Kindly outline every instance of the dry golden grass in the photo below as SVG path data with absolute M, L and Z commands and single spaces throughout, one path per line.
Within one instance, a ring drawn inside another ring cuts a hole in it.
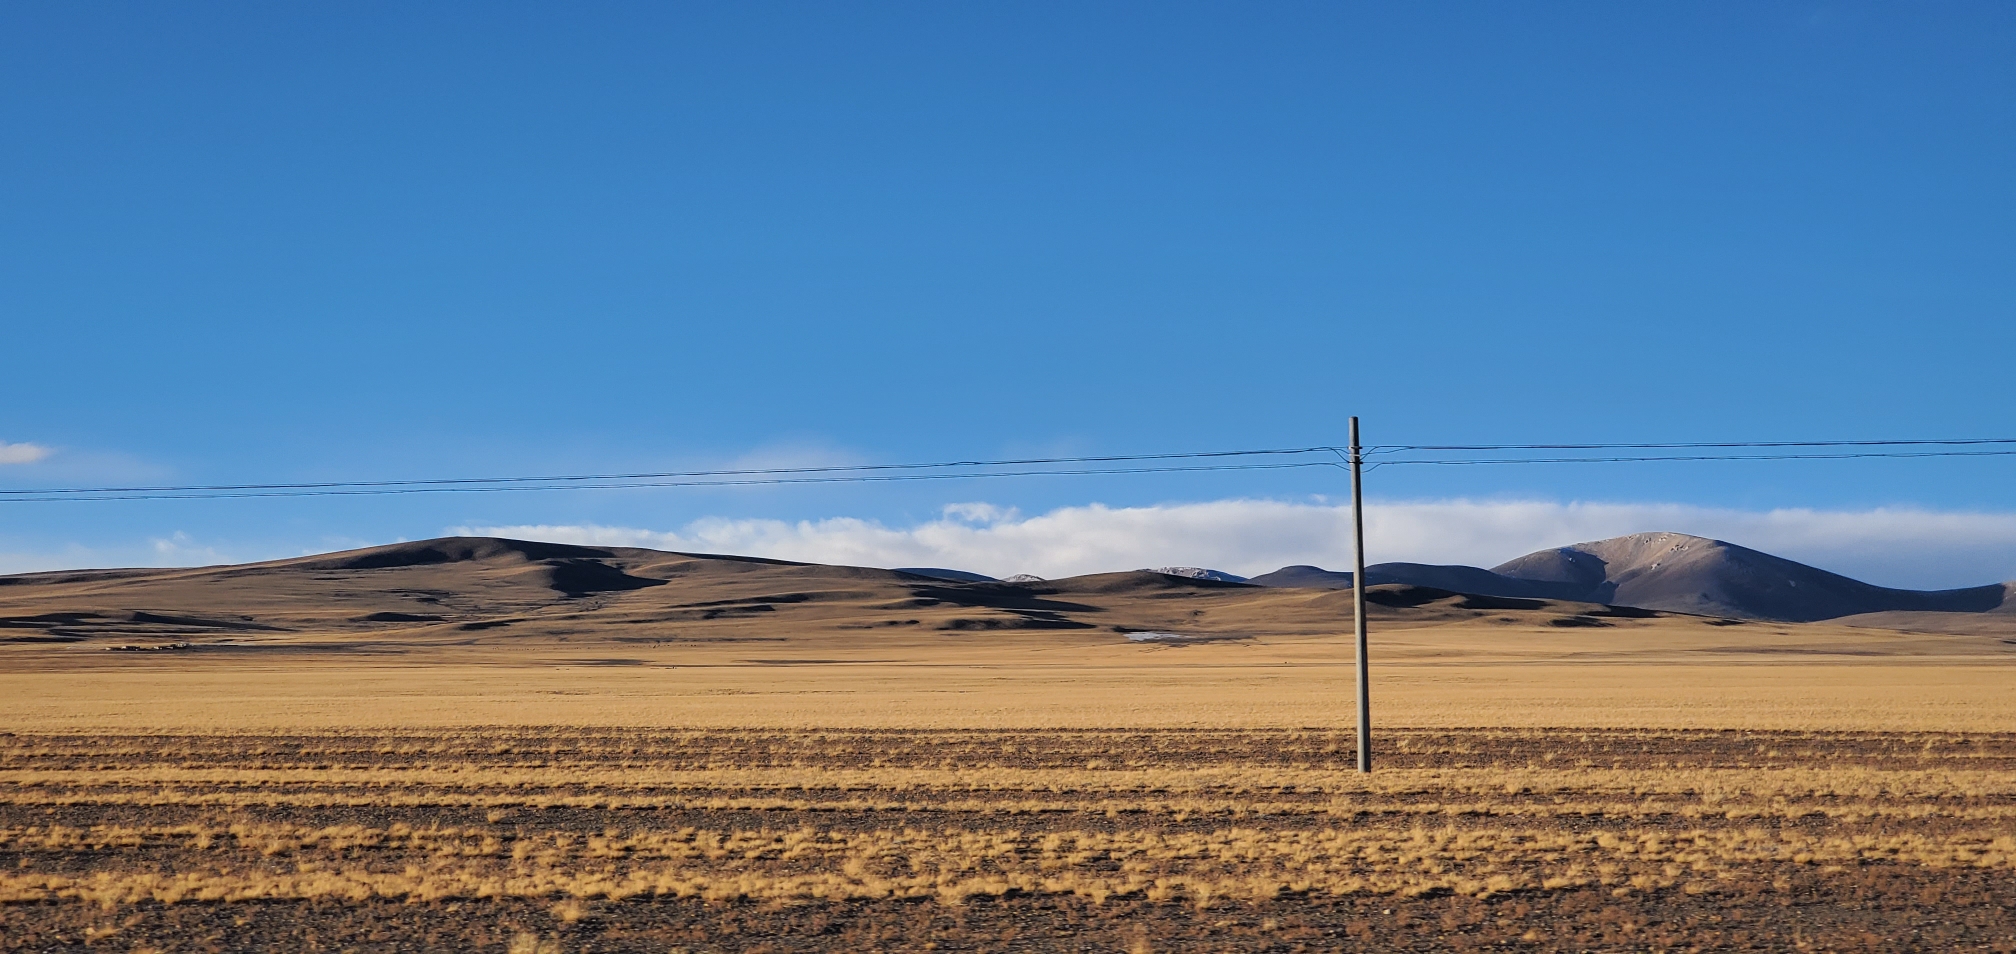
M 281 731 L 375 727 L 522 725 L 753 727 L 1337 727 L 1350 717 L 1351 668 L 1346 637 L 1269 637 L 1182 647 L 1074 643 L 1046 635 L 964 634 L 719 644 L 562 648 L 547 645 L 413 648 L 388 656 L 126 654 L 0 647 L 19 667 L 0 673 L 0 723 L 25 731 Z M 1459 624 L 1374 633 L 1375 716 L 1381 726 L 1538 726 L 1843 730 L 1992 731 L 2016 725 L 2016 655 L 2000 639 L 1905 634 L 1814 625 L 1713 627 L 1695 621 L 1658 619 L 1598 630 Z
M 65 829 L 59 825 L 0 832 L 8 851 L 80 853 L 146 846 L 177 851 L 176 872 L 99 870 L 88 875 L 0 873 L 0 903 L 68 899 L 100 905 L 331 898 L 363 901 L 374 897 L 424 901 L 512 896 L 561 899 L 552 910 L 564 922 L 582 918 L 585 901 L 656 897 L 781 901 L 929 898 L 954 906 L 976 896 L 1071 894 L 1099 903 L 1116 896 L 1195 903 L 1271 900 L 1283 895 L 1373 893 L 1415 896 L 1439 891 L 1478 896 L 1596 886 L 1621 892 L 1679 887 L 1696 892 L 1753 875 L 1755 867 L 1893 864 L 2007 870 L 2016 866 L 2016 837 L 1994 828 L 1946 834 L 1812 835 L 1794 831 L 1615 827 L 1588 834 L 1519 825 L 1414 827 L 1404 830 L 1229 828 L 1189 833 L 1062 831 L 949 831 L 932 826 L 856 833 L 814 829 L 703 830 L 511 834 L 508 845 L 495 830 L 471 828 L 383 829 L 242 824 L 223 827 Z M 376 851 L 424 857 L 393 871 L 334 860 Z M 302 858 L 281 871 L 257 863 L 271 858 Z
M 361 736 L 132 738 L 109 744 L 78 738 L 11 736 L 0 749 L 0 796 L 17 813 L 171 807 L 193 819 L 170 824 L 29 822 L 0 828 L 0 852 L 27 860 L 0 876 L 0 901 L 76 900 L 99 905 L 293 899 L 558 898 L 553 916 L 569 923 L 585 916 L 584 902 L 651 897 L 783 901 L 1060 895 L 1208 904 L 1318 894 L 1497 894 L 1582 888 L 1701 891 L 1790 865 L 1826 870 L 1875 864 L 2004 871 L 2016 866 L 2016 737 L 1727 735 L 1706 741 L 1681 733 L 1411 733 L 1392 740 L 1399 767 L 1364 777 L 1337 764 L 1347 754 L 1334 733 L 1015 733 L 560 733 L 521 730 L 375 739 Z M 583 830 L 573 812 L 614 819 L 775 817 L 795 824 L 637 824 Z M 385 826 L 286 820 L 288 815 L 388 809 L 417 820 Z M 41 856 L 94 860 L 79 871 L 35 871 Z M 1613 753 L 1610 766 L 1560 764 L 1574 752 Z M 106 864 L 124 856 L 173 857 L 173 866 Z

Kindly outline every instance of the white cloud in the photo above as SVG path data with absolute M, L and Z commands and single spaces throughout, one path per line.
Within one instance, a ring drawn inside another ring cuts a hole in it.
M 129 541 L 107 546 L 88 546 L 79 542 L 34 552 L 0 551 L 0 574 L 91 568 L 141 568 L 207 566 L 274 558 L 277 554 L 260 553 L 250 555 L 228 552 L 198 541 L 185 532 L 177 531 L 168 536 L 147 538 L 143 544 Z
M 1348 507 L 1319 503 L 1239 499 L 1142 507 L 1073 506 L 1030 517 L 986 504 L 953 504 L 937 519 L 902 528 L 846 517 L 794 522 L 758 519 L 705 519 L 673 531 L 597 526 L 500 526 L 455 528 L 456 532 L 576 543 L 726 553 L 864 566 L 945 566 L 1000 576 L 1023 571 L 1049 577 L 1167 565 L 1205 566 L 1250 575 L 1301 562 L 1340 569 L 1350 564 Z M 1750 511 L 1669 504 L 1457 500 L 1372 502 L 1367 507 L 1368 560 L 1491 565 L 1537 549 L 1649 530 L 1675 531 L 1719 538 L 1880 584 L 1937 588 L 2016 579 L 2016 513 L 1880 509 L 1853 511 L 1790 510 Z
M 168 537 L 149 539 L 154 558 L 145 565 L 164 566 L 193 566 L 218 565 L 233 562 L 226 556 L 211 546 L 199 545 L 187 532 L 177 531 Z
M 1004 508 L 985 503 L 953 503 L 941 508 L 945 517 L 971 523 L 995 523 L 1013 519 L 1020 514 L 1016 508 Z
M 49 456 L 53 451 L 48 447 L 32 443 L 8 443 L 0 440 L 0 465 L 35 463 Z

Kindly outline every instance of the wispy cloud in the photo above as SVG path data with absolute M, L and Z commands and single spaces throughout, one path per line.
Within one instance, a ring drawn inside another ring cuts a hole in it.
M 947 507 L 940 518 L 905 527 L 846 517 L 794 522 L 759 519 L 704 519 L 675 530 L 556 525 L 460 527 L 453 532 L 592 544 L 740 554 L 866 566 L 947 566 L 999 576 L 1023 571 L 1049 577 L 1163 565 L 1209 566 L 1249 576 L 1298 562 L 1339 568 L 1350 564 L 1348 508 L 1327 503 L 1239 499 L 1142 507 L 1071 506 L 1032 516 L 978 502 Z M 1751 511 L 1656 503 L 1579 503 L 1460 500 L 1382 501 L 1368 506 L 1368 548 L 1370 560 L 1493 565 L 1536 549 L 1648 530 L 1668 530 L 1719 538 L 1885 585 L 1937 587 L 2016 579 L 2016 513 L 1883 509 L 1840 511 L 1798 509 Z
M 248 552 L 233 552 L 199 541 L 186 532 L 176 531 L 164 537 L 151 537 L 139 542 L 128 541 L 109 545 L 91 545 L 72 543 L 28 551 L 0 550 L 0 574 L 89 568 L 136 567 L 181 567 L 214 565 L 270 559 L 286 554 L 268 552 L 263 548 Z
M 33 443 L 11 443 L 0 441 L 0 465 L 11 465 L 35 463 L 48 457 L 53 451 L 48 447 Z
M 149 539 L 153 557 L 147 565 L 168 566 L 187 566 L 216 565 L 231 562 L 230 558 L 214 547 L 200 544 L 184 531 L 176 531 L 169 536 Z
M 1166 565 L 1208 566 L 1248 576 L 1298 562 L 1342 569 L 1350 564 L 1348 508 L 1326 502 L 1237 499 L 1140 507 L 1078 506 L 1031 515 L 983 502 L 948 505 L 937 518 L 901 527 L 849 516 L 807 521 L 710 518 L 669 530 L 593 525 L 522 525 L 455 527 L 446 532 L 699 552 L 716 552 L 865 566 L 945 566 L 1001 576 L 1025 571 L 1048 577 Z M 1374 501 L 1368 507 L 1368 547 L 1370 560 L 1493 565 L 1536 549 L 1648 530 L 1668 530 L 1724 539 L 1876 583 L 1896 586 L 1947 587 L 2016 579 L 2016 513 L 1904 509 L 1752 511 L 1659 503 L 1580 503 L 1458 500 Z M 387 542 L 337 538 L 224 546 L 177 533 L 119 545 L 70 545 L 30 552 L 0 550 L 0 573 L 93 566 L 187 566 L 269 558 Z

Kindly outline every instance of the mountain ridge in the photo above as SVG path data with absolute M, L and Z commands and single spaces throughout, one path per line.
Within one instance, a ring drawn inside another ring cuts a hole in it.
M 1350 625 L 1350 594 L 1254 586 L 1229 580 L 1145 570 L 1092 574 L 1047 581 L 974 581 L 915 573 L 976 575 L 930 568 L 897 570 L 631 548 L 582 546 L 492 538 L 451 537 L 241 565 L 0 576 L 0 651 L 10 659 L 111 651 L 187 656 L 455 652 L 481 647 L 573 658 L 591 645 L 601 647 L 593 660 L 628 660 L 623 647 L 705 643 L 761 645 L 810 640 L 857 648 L 871 635 L 931 642 L 975 637 L 1062 640 L 1072 644 L 1131 643 L 1131 632 L 1177 633 L 1184 640 L 1333 635 Z M 1638 618 L 1579 602 L 1489 600 L 1423 586 L 1371 587 L 1372 616 L 1378 625 L 1404 627 L 1489 619 L 1481 625 L 1567 628 L 1620 625 Z
M 1366 567 L 1367 584 L 1402 583 L 1495 597 L 1565 600 L 1707 616 L 1787 622 L 1806 622 L 1881 614 L 2016 612 L 2016 582 L 1940 590 L 1914 590 L 1879 586 L 1728 542 L 1673 532 L 1646 532 L 1534 551 L 1488 569 L 1470 566 L 1385 563 Z M 1255 585 L 1333 589 L 1350 587 L 1352 574 L 1309 566 L 1292 566 L 1250 578 Z
M 753 557 L 468 537 L 449 537 L 232 566 L 187 568 L 68 570 L 0 576 L 0 602 L 20 606 L 0 627 L 62 635 L 83 625 L 67 617 L 87 610 L 106 630 L 168 625 L 167 617 L 263 619 L 288 627 L 344 627 L 351 621 L 399 622 L 392 616 L 440 617 L 443 625 L 529 612 L 571 613 L 574 607 L 659 593 L 645 601 L 714 618 L 731 611 L 679 596 L 694 587 L 755 587 L 744 596 L 774 605 L 803 604 L 812 592 L 854 593 L 866 587 L 889 591 L 891 608 L 960 604 L 1008 614 L 990 625 L 1055 625 L 1054 612 L 1090 612 L 1027 604 L 1044 593 L 1146 594 L 1349 588 L 1352 574 L 1300 564 L 1244 580 L 1222 572 L 1180 566 L 1043 581 L 1024 576 L 998 581 L 957 569 L 830 566 Z M 1930 591 L 1881 587 L 1724 541 L 1657 531 L 1534 551 L 1491 568 L 1387 562 L 1366 568 L 1366 583 L 1493 599 L 1616 607 L 1726 619 L 1796 622 L 1847 620 L 1851 625 L 1950 632 L 2016 629 L 2016 582 Z

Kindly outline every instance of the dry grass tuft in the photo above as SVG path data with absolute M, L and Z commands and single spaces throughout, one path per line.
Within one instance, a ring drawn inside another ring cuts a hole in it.
M 511 941 L 508 948 L 508 954 L 560 954 L 561 948 L 557 938 L 542 938 L 532 933 L 519 933 Z

